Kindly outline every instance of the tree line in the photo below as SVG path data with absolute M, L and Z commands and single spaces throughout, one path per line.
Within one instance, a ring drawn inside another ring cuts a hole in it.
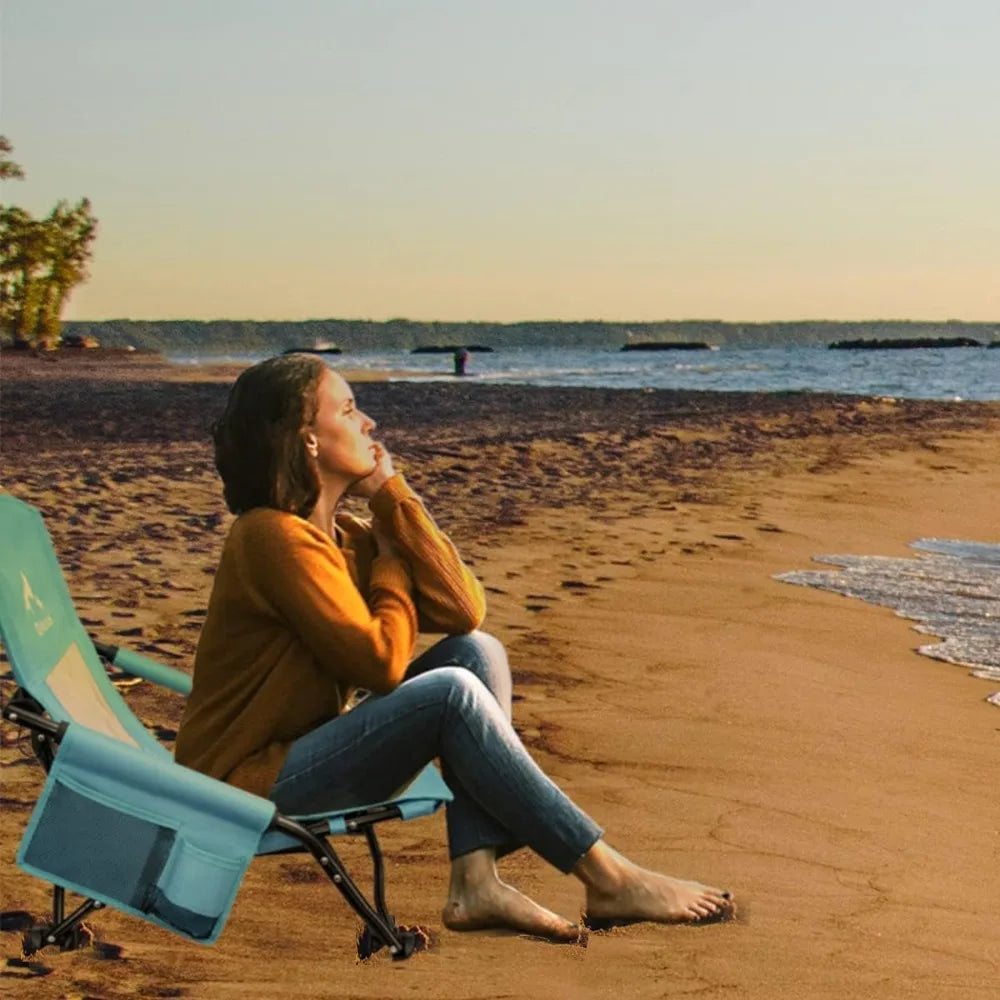
M 676 320 L 628 322 L 598 321 L 457 322 L 408 320 L 322 319 L 294 321 L 209 320 L 147 320 L 121 319 L 67 321 L 63 326 L 64 337 L 92 338 L 105 347 L 160 351 L 176 355 L 277 353 L 296 347 L 336 346 L 347 352 L 396 351 L 432 346 L 482 344 L 498 350 L 572 347 L 619 350 L 625 344 L 642 341 L 671 343 L 698 341 L 722 347 L 807 345 L 826 346 L 829 342 L 849 337 L 897 338 L 970 336 L 984 342 L 1000 339 L 1000 322 L 920 321 L 895 320 L 847 321 L 726 322 L 709 320 Z
M 23 208 L 0 203 L 0 329 L 5 343 L 49 350 L 59 345 L 61 331 L 61 314 L 73 289 L 88 277 L 87 267 L 92 255 L 92 245 L 97 233 L 97 223 L 89 199 L 84 197 L 74 205 L 61 199 L 44 218 L 36 218 Z M 9 157 L 14 148 L 6 137 L 0 135 L 0 181 L 23 179 L 25 171 Z

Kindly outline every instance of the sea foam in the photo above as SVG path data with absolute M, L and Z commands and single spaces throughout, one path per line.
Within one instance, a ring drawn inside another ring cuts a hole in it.
M 985 680 L 1000 681 L 1000 544 L 929 538 L 910 543 L 919 552 L 916 558 L 844 555 L 816 556 L 814 561 L 840 567 L 840 571 L 822 570 L 796 571 L 776 575 L 780 581 L 824 589 L 894 609 L 901 616 L 916 622 L 915 631 L 938 637 L 941 641 L 920 646 L 919 653 L 947 662 L 972 667 L 972 675 Z M 986 699 L 1000 707 L 1000 691 Z

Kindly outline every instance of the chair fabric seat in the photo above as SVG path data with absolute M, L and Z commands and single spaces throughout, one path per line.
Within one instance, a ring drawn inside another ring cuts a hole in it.
M 292 815 L 288 817 L 308 826 L 319 821 L 325 825 L 327 834 L 338 835 L 354 832 L 348 828 L 348 819 L 356 813 L 392 805 L 399 810 L 400 818 L 407 820 L 429 815 L 453 799 L 453 795 L 434 765 L 428 764 L 410 783 L 392 798 L 381 802 L 361 804 L 341 810 L 304 815 Z M 264 855 L 301 847 L 298 842 L 279 831 L 268 831 L 264 835 L 258 848 L 258 854 Z

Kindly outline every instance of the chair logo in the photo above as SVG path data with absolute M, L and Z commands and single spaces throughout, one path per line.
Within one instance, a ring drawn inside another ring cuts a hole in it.
M 41 636 L 45 634 L 53 624 L 51 615 L 46 614 L 44 604 L 35 594 L 28 579 L 25 574 L 21 571 L 22 589 L 22 596 L 25 613 L 29 614 L 40 613 L 45 616 L 34 621 L 34 627 L 37 635 Z

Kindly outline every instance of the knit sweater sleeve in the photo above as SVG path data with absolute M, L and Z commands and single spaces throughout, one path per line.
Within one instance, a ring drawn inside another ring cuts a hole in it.
M 264 606 L 274 610 L 309 649 L 321 669 L 329 669 L 335 680 L 385 694 L 400 684 L 414 652 L 418 616 L 411 596 L 412 578 L 403 559 L 384 555 L 373 560 L 367 603 L 356 587 L 342 553 L 329 537 L 308 522 L 289 514 L 269 511 L 248 519 L 240 553 L 241 571 L 249 588 L 257 591 Z
M 392 535 L 413 576 L 416 604 L 420 617 L 420 624 L 425 630 L 453 633 L 466 633 L 480 626 L 486 613 L 485 595 L 481 583 L 463 561 L 450 539 L 434 522 L 421 500 L 408 485 L 400 473 L 387 482 L 371 500 L 370 505 L 373 515 Z

